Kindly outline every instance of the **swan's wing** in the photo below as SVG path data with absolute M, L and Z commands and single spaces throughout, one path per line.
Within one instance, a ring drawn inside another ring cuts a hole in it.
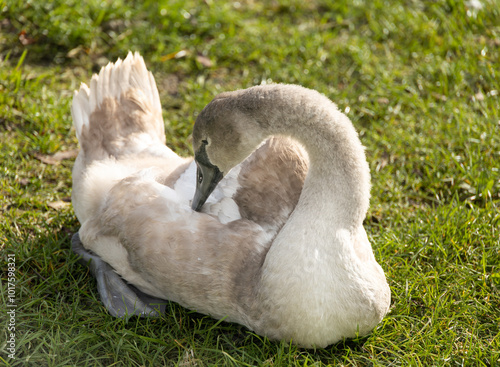
M 233 198 L 238 207 L 241 217 L 252 221 L 262 226 L 269 235 L 274 237 L 285 223 L 297 204 L 304 182 L 307 173 L 309 162 L 306 152 L 299 143 L 291 139 L 283 137 L 274 137 L 268 140 L 247 159 L 242 163 L 238 173 L 238 187 Z

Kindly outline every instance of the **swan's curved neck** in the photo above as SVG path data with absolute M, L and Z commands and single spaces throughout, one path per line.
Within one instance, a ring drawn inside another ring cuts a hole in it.
M 308 152 L 310 163 L 309 171 L 297 207 L 289 221 L 297 217 L 303 221 L 309 218 L 315 222 L 307 224 L 316 227 L 315 223 L 324 222 L 329 232 L 334 228 L 352 229 L 360 227 L 365 217 L 369 203 L 370 179 L 369 168 L 365 158 L 364 149 L 349 119 L 328 99 L 317 92 L 297 86 L 278 85 L 274 88 L 248 90 L 259 102 L 259 108 L 252 109 L 253 117 L 264 131 L 264 135 L 288 135 L 299 141 Z M 317 230 L 321 231 L 321 224 Z
M 362 223 L 369 205 L 370 175 L 363 148 L 357 134 L 348 118 L 340 112 L 330 100 L 318 93 L 298 86 L 278 86 L 274 88 L 250 89 L 243 109 L 258 125 L 263 137 L 280 134 L 293 137 L 303 145 L 309 156 L 309 170 L 297 205 L 285 224 L 274 239 L 267 253 L 257 278 L 256 300 L 271 300 L 277 324 L 287 320 L 295 333 L 307 333 L 318 325 L 322 325 L 322 334 L 331 335 L 333 327 L 356 322 L 343 320 L 342 310 L 360 302 L 358 284 L 370 284 L 374 275 L 370 267 L 362 264 L 356 254 L 357 242 L 364 241 L 365 250 L 369 251 Z M 352 313 L 359 313 L 357 307 Z

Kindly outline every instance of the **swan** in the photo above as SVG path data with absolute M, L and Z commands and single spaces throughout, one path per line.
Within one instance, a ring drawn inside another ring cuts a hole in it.
M 362 223 L 369 207 L 370 175 L 363 147 L 351 122 L 329 99 L 318 92 L 296 85 L 274 84 L 219 94 L 198 114 L 192 133 L 194 158 L 181 158 L 167 147 L 159 95 L 153 76 L 138 53 L 129 53 L 125 59 L 109 64 L 90 80 L 90 88 L 83 83 L 73 97 L 72 118 L 81 149 L 74 164 L 72 202 L 81 227 L 73 239 L 73 249 L 87 261 L 92 260 L 101 296 L 110 312 L 123 317 L 123 310 L 116 309 L 124 298 L 139 308 L 139 314 L 156 313 L 151 303 L 168 300 L 218 319 L 238 323 L 273 340 L 286 340 L 306 348 L 325 347 L 342 339 L 368 334 L 382 319 L 390 307 L 390 290 L 381 266 L 377 263 Z

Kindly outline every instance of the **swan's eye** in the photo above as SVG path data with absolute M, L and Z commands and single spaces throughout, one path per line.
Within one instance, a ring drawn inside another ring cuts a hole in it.
M 198 172 L 198 182 L 200 185 L 203 181 L 203 174 L 200 172 Z

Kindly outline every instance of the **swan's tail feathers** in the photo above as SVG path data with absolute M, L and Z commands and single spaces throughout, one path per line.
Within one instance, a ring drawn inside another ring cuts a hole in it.
M 72 115 L 77 137 L 86 158 L 92 160 L 105 158 L 111 156 L 118 157 L 130 154 L 135 154 L 147 150 L 154 150 L 154 147 L 165 146 L 165 134 L 159 95 L 153 75 L 147 70 L 143 58 L 137 53 L 130 53 L 123 61 L 121 59 L 102 68 L 99 74 L 92 77 L 89 88 L 83 83 L 78 91 L 75 90 L 72 107 Z

